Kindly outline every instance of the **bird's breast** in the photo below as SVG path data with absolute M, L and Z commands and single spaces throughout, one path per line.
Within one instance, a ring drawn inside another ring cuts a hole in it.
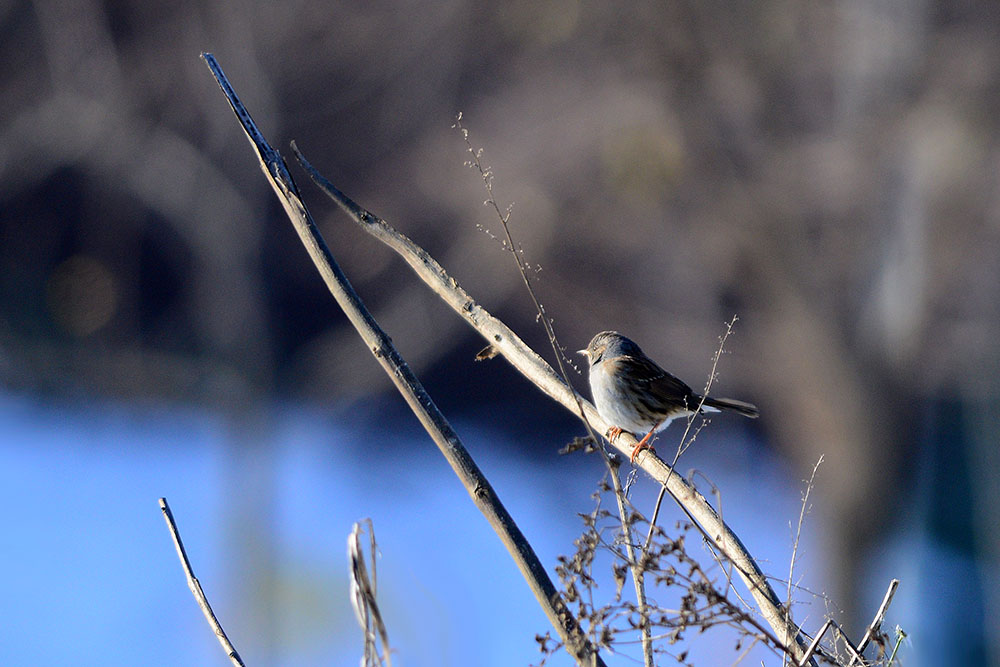
M 618 427 L 637 435 L 645 435 L 658 421 L 639 411 L 639 403 L 627 388 L 624 381 L 606 370 L 603 364 L 597 364 L 590 369 L 589 379 L 596 410 L 609 425 Z

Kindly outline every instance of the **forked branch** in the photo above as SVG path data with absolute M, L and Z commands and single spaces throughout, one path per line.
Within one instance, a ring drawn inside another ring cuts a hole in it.
M 489 483 L 473 460 L 457 435 L 394 346 L 389 337 L 378 325 L 348 281 L 319 232 L 280 154 L 264 138 L 211 54 L 205 53 L 204 58 L 240 122 L 260 162 L 261 168 L 331 293 L 462 482 L 473 501 L 490 523 L 515 561 L 566 648 L 580 665 L 605 665 L 596 650 L 583 634 L 577 621 L 562 600 L 542 564 Z M 357 206 L 354 213 L 363 221 L 375 218 Z M 468 309 L 479 308 L 469 301 Z
M 591 404 L 563 381 L 559 374 L 502 322 L 484 309 L 421 247 L 348 197 L 312 167 L 293 143 L 292 148 L 300 162 L 316 183 L 362 228 L 398 253 L 425 283 L 521 373 L 545 393 L 575 414 L 581 404 L 587 420 L 604 433 L 610 425 L 603 421 Z M 671 474 L 671 468 L 654 453 L 640 457 L 640 465 L 652 478 L 661 484 L 701 527 L 717 549 L 731 562 L 754 598 L 762 615 L 782 643 L 782 647 L 797 661 L 804 655 L 807 647 L 796 626 L 787 615 L 777 595 L 756 563 L 738 537 L 722 520 L 705 498 L 680 475 Z M 630 434 L 624 433 L 611 444 L 628 457 L 637 442 Z

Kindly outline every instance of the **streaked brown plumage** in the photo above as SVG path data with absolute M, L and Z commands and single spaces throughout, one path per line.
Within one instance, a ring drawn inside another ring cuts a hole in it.
M 579 351 L 590 360 L 589 379 L 596 408 L 603 419 L 612 426 L 608 435 L 613 439 L 624 430 L 643 437 L 632 453 L 632 461 L 641 449 L 649 448 L 648 442 L 653 433 L 665 428 L 674 418 L 690 415 L 700 409 L 711 411 L 731 411 L 750 418 L 760 416 L 756 406 L 736 399 L 703 397 L 678 378 L 663 369 L 643 353 L 636 343 L 617 332 L 605 331 L 594 336 L 586 349 Z

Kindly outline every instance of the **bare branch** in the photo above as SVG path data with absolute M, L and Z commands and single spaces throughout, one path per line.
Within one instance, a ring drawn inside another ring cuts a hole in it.
M 244 667 L 244 664 L 237 651 L 228 638 L 213 611 L 198 580 L 195 576 L 192 569 L 171 511 L 166 498 L 159 498 L 159 504 L 173 541 L 190 589 L 209 624 L 232 663 L 238 667 Z
M 633 580 L 640 617 L 640 633 L 645 667 L 654 667 L 652 636 L 648 616 L 648 610 L 644 574 L 644 565 L 641 557 L 645 552 L 639 551 L 640 557 L 636 558 L 636 549 L 633 543 L 631 522 L 629 520 L 626 494 L 622 487 L 619 476 L 619 459 L 612 461 L 610 457 L 604 456 L 609 465 L 613 483 L 613 490 L 616 498 L 623 534 L 627 557 L 626 561 L 629 565 Z
M 877 636 L 886 613 L 900 582 L 898 579 L 892 579 L 881 603 L 871 623 L 868 627 L 857 649 L 859 654 L 863 652 L 873 638 Z M 853 657 L 848 667 L 853 666 L 858 659 Z
M 517 564 L 539 603 L 560 635 L 567 650 L 580 665 L 604 665 L 603 661 L 581 631 L 575 618 L 565 606 L 540 561 L 487 480 L 473 460 L 457 435 L 394 346 L 389 337 L 377 324 L 334 259 L 304 203 L 280 154 L 268 144 L 234 91 L 213 56 L 205 52 L 203 56 L 237 116 L 260 161 L 262 169 L 329 290 L 447 460 L 474 502 L 490 523 Z M 350 213 L 365 224 L 378 219 L 351 202 Z M 477 308 L 470 298 L 463 307 Z
M 681 455 L 693 442 L 706 422 L 703 420 L 688 440 L 689 435 L 694 421 L 701 413 L 704 403 L 717 376 L 717 367 L 724 349 L 725 344 L 732 332 L 738 318 L 735 314 L 726 325 L 726 330 L 719 340 L 719 345 L 712 359 L 712 364 L 706 384 L 697 408 L 687 419 L 685 429 L 679 441 L 677 449 L 669 467 L 672 472 Z M 656 500 L 643 550 L 647 550 L 652 539 L 660 508 L 667 489 L 666 481 L 661 486 Z
M 792 553 L 790 559 L 786 598 L 786 610 L 791 617 L 792 601 L 792 590 L 793 584 L 795 563 L 797 558 L 799 542 L 804 518 L 809 509 L 808 500 L 815 483 L 815 477 L 819 467 L 824 462 L 824 456 L 821 455 L 814 466 L 809 479 L 806 483 L 806 487 L 803 493 L 799 516 L 792 548 Z M 821 636 L 825 632 L 828 626 L 824 626 L 823 630 L 818 634 Z M 813 646 L 818 642 L 814 641 Z
M 833 626 L 839 639 L 843 642 L 848 651 L 851 656 L 851 665 L 856 661 L 860 661 L 864 664 L 863 656 L 861 654 L 851 641 L 840 625 L 832 619 L 828 619 L 829 623 Z
M 382 220 L 353 201 L 313 168 L 293 144 L 296 157 L 315 182 L 362 228 L 397 252 L 435 293 L 474 328 L 520 372 L 549 396 L 574 413 L 582 406 L 586 419 L 604 433 L 609 427 L 590 403 L 584 399 L 508 327 L 478 304 L 426 251 Z M 806 645 L 797 628 L 788 618 L 774 590 L 737 535 L 726 525 L 704 497 L 681 476 L 671 474 L 671 468 L 653 452 L 646 450 L 639 458 L 639 464 L 654 480 L 666 486 L 667 490 L 701 528 L 707 537 L 731 562 L 756 601 L 761 613 L 787 651 L 797 660 L 804 654 Z M 628 457 L 638 441 L 631 434 L 623 433 L 611 445 Z
M 832 619 L 827 619 L 827 620 L 808 647 L 804 656 L 796 663 L 797 667 L 803 667 L 817 649 L 824 635 L 833 623 Z
M 503 248 L 509 251 L 516 264 L 518 272 L 535 308 L 538 320 L 544 328 L 555 359 L 559 375 L 568 387 L 571 383 L 564 362 L 563 350 L 558 341 L 552 321 L 548 316 L 531 283 L 528 273 L 530 269 L 523 256 L 523 251 L 513 238 L 509 224 L 512 206 L 508 206 L 502 213 L 493 190 L 493 172 L 482 163 L 483 150 L 474 148 L 469 137 L 469 131 L 461 124 L 462 116 L 459 112 L 454 127 L 460 130 L 470 156 L 469 166 L 475 168 L 481 176 L 488 195 L 485 204 L 493 209 L 502 227 L 505 237 Z M 619 476 L 620 461 L 612 459 L 602 445 L 597 447 L 608 467 L 616 499 L 631 573 L 641 618 L 640 630 L 645 667 L 654 667 L 654 661 L 651 632 L 646 614 L 647 604 L 642 563 L 640 558 L 636 558 L 633 544 L 631 524 L 628 517 L 628 501 Z M 577 413 L 595 444 L 599 440 L 586 416 L 581 399 L 577 393 Z

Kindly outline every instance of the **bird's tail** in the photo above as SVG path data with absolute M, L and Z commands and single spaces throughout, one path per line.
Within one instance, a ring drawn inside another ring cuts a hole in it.
M 733 399 L 705 397 L 703 405 L 707 407 L 735 412 L 749 418 L 755 418 L 759 417 L 759 409 L 753 404 Z

